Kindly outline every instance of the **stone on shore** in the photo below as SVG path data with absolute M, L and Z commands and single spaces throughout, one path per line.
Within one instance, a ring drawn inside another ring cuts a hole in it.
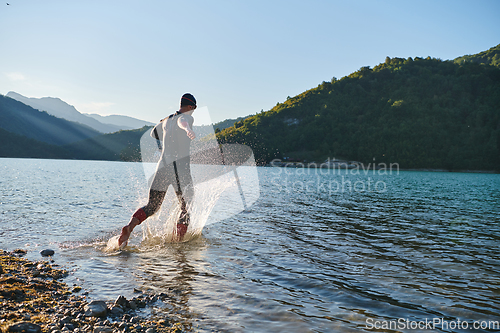
M 113 329 L 109 327 L 105 326 L 95 326 L 93 330 L 93 333 L 112 333 L 113 331 Z
M 27 322 L 21 322 L 15 324 L 8 327 L 7 332 L 13 332 L 34 333 L 39 333 L 43 331 L 39 325 Z
M 107 304 L 103 301 L 93 301 L 84 306 L 85 316 L 90 317 L 102 317 L 106 316 L 107 312 Z
M 110 308 L 110 313 L 112 316 L 119 317 L 123 315 L 125 311 L 123 309 L 121 306 L 115 305 L 116 306 L 112 306 L 111 310 Z
M 120 295 L 116 300 L 114 304 L 115 306 L 119 306 L 123 308 L 127 307 L 129 302 L 125 297 Z

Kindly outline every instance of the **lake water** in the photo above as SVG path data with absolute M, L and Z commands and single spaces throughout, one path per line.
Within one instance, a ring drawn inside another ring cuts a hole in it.
M 215 211 L 208 216 L 202 234 L 186 243 L 159 242 L 154 233 L 166 218 L 161 213 L 136 229 L 128 251 L 105 253 L 106 241 L 118 233 L 136 209 L 144 204 L 147 198 L 147 185 L 141 164 L 116 162 L 12 159 L 0 159 L 0 249 L 26 248 L 30 259 L 41 259 L 39 251 L 48 247 L 56 250 L 55 261 L 72 271 L 66 283 L 77 283 L 89 291 L 89 299 L 112 300 L 119 296 L 134 297 L 133 288 L 158 292 L 167 291 L 174 296 L 167 302 L 158 302 L 143 314 L 158 317 L 174 315 L 189 330 L 200 332 L 360 332 L 397 324 L 396 332 L 434 321 L 438 324 L 430 331 L 447 332 L 488 331 L 487 324 L 500 319 L 500 174 L 489 174 L 387 171 L 379 172 L 326 171 L 313 169 L 257 168 L 260 193 L 258 200 L 244 211 L 221 220 Z M 172 207 L 172 202 L 166 202 L 163 207 Z

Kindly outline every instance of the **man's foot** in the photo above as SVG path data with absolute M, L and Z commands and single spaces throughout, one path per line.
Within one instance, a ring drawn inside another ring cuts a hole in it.
M 127 225 L 122 228 L 121 233 L 118 240 L 118 245 L 120 249 L 122 249 L 127 245 L 128 241 L 129 238 L 133 230 L 137 225 L 141 224 L 140 220 L 134 216 L 131 220 L 128 225 Z
M 118 240 L 118 245 L 120 249 L 121 249 L 127 245 L 131 232 L 128 225 L 127 225 L 122 228 L 120 236 Z
M 187 231 L 188 226 L 184 224 L 180 223 L 177 224 L 176 232 L 178 241 L 181 241 L 186 233 Z

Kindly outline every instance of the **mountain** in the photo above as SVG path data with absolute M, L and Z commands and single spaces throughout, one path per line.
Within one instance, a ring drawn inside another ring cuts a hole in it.
M 118 127 L 122 130 L 133 129 L 138 129 L 144 126 L 153 126 L 156 124 L 131 117 L 119 115 L 102 116 L 98 114 L 83 114 L 89 117 L 91 117 L 100 122 L 104 124 L 114 125 L 114 126 Z
M 470 61 L 444 61 L 432 58 L 387 58 L 384 62 L 374 68 L 365 67 L 339 80 L 334 78 L 277 105 L 271 109 L 238 122 L 217 134 L 220 143 L 242 143 L 251 146 L 257 159 L 263 164 L 275 158 L 289 157 L 320 161 L 330 156 L 368 163 L 396 163 L 402 168 L 431 168 L 453 170 L 500 170 L 500 69 L 482 62 Z M 480 54 L 467 59 L 488 59 Z
M 111 116 L 110 121 L 105 122 L 101 122 L 96 115 L 85 115 L 76 110 L 74 106 L 70 105 L 58 98 L 49 97 L 37 98 L 29 98 L 12 91 L 5 96 L 12 98 L 41 111 L 46 111 L 47 113 L 56 117 L 83 124 L 92 128 L 102 133 L 110 133 L 126 129 L 132 129 L 139 128 L 150 123 L 129 117 L 121 116 Z M 109 118 L 103 117 L 104 120 Z
M 41 112 L 12 98 L 0 95 L 0 128 L 11 133 L 54 145 L 63 145 L 99 135 L 100 133 L 89 127 L 50 115 L 46 112 Z

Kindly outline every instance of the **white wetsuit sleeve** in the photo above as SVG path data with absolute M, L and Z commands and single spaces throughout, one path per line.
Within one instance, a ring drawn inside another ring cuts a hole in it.
M 163 122 L 160 122 L 151 130 L 150 135 L 152 138 L 157 139 L 162 141 L 163 139 L 163 125 L 162 127 Z M 156 130 L 156 134 L 155 132 Z

